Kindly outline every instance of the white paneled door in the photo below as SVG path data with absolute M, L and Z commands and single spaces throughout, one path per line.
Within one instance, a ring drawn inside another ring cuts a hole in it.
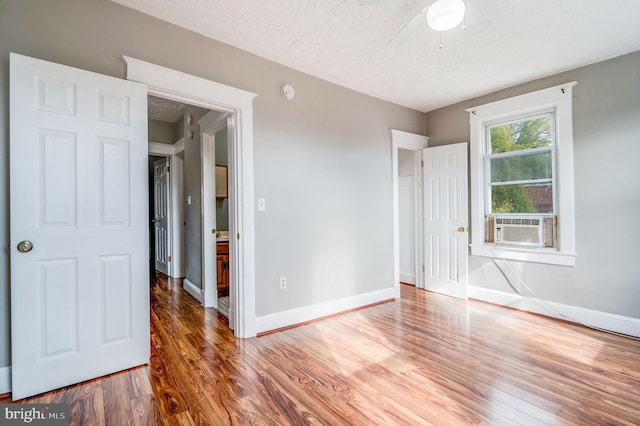
M 460 143 L 424 149 L 423 154 L 424 227 L 425 233 L 424 245 L 425 261 L 425 289 L 460 298 L 467 299 L 468 238 L 467 143 Z
M 14 400 L 147 363 L 149 358 L 148 179 L 146 89 L 144 85 L 84 71 L 11 53 L 10 62 L 10 196 L 11 264 L 12 388 Z
M 169 158 L 164 158 L 154 162 L 154 208 L 155 256 L 155 269 L 165 275 L 169 275 L 170 248 L 169 231 L 168 229 L 169 223 Z

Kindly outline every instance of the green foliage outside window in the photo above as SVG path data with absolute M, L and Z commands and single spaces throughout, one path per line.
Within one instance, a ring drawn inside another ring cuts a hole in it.
M 492 213 L 536 213 L 536 209 L 525 193 L 524 185 L 507 185 L 505 186 L 498 186 L 492 187 Z
M 527 194 L 524 184 L 509 184 L 509 182 L 530 181 L 550 182 L 552 175 L 552 153 L 546 149 L 539 152 L 531 151 L 518 155 L 490 159 L 490 175 L 492 183 L 506 183 L 502 185 L 491 185 L 491 212 L 496 213 L 538 213 L 537 208 Z M 548 147 L 552 144 L 551 125 L 551 115 L 547 115 L 539 117 L 520 121 L 490 128 L 491 155 L 503 153 Z

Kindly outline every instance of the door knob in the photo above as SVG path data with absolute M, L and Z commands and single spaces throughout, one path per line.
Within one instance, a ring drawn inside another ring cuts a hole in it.
M 463 233 L 461 232 L 465 232 L 465 227 L 460 227 L 456 230 L 458 230 L 458 232 Z
M 20 242 L 17 246 L 18 251 L 25 253 L 30 252 L 33 248 L 33 243 L 27 240 Z

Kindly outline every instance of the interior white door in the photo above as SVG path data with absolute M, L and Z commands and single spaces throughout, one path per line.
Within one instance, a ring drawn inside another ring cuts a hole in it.
M 11 263 L 12 396 L 14 400 L 147 363 L 149 356 L 148 180 L 146 86 L 11 53 L 10 60 L 10 199 Z
M 468 263 L 468 238 L 467 143 L 455 144 L 423 149 L 423 166 L 424 216 L 425 289 L 463 299 L 467 299 Z
M 165 275 L 169 275 L 170 250 L 171 246 L 169 236 L 169 171 L 168 158 L 163 158 L 154 162 L 154 207 L 155 255 L 155 269 Z

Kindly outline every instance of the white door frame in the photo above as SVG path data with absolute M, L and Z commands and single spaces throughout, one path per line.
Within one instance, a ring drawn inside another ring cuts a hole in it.
M 148 155 L 153 156 L 170 157 L 169 194 L 170 205 L 169 208 L 171 219 L 169 226 L 170 228 L 170 238 L 171 244 L 170 251 L 172 258 L 169 264 L 169 276 L 173 278 L 180 278 L 184 277 L 184 254 L 183 245 L 184 237 L 183 233 L 182 194 L 183 180 L 181 160 L 178 156 L 184 149 L 184 137 L 172 145 L 168 144 L 149 141 L 148 146 Z
M 217 228 L 214 217 L 216 211 L 215 196 L 211 196 L 215 193 L 215 136 L 218 131 L 227 126 L 228 114 L 221 115 L 218 111 L 211 111 L 198 121 L 201 137 L 201 194 L 202 245 L 202 288 L 204 292 L 203 306 L 217 308 L 216 251 L 216 234 L 212 231 Z M 234 329 L 230 318 L 230 328 Z
M 233 317 L 235 337 L 247 338 L 256 336 L 255 292 L 255 235 L 254 208 L 253 147 L 253 100 L 256 94 L 126 56 L 122 56 L 127 66 L 127 79 L 147 84 L 149 94 L 176 101 L 231 114 L 228 128 L 230 136 L 229 156 L 231 173 L 229 177 L 230 199 L 230 243 L 230 253 L 236 260 L 230 267 L 230 277 L 235 284 L 234 293 L 235 307 Z
M 416 151 L 427 147 L 429 138 L 425 136 L 413 134 L 393 129 L 391 129 L 392 173 L 393 217 L 393 250 L 394 260 L 393 267 L 394 287 L 395 297 L 400 298 L 400 255 L 399 242 L 400 238 L 399 223 L 398 157 L 398 149 L 406 149 Z M 424 288 L 424 276 L 422 270 L 422 231 L 421 196 L 414 205 L 415 209 L 414 220 L 416 227 L 413 231 L 416 233 L 414 254 L 416 259 L 415 266 L 416 288 Z M 421 186 L 414 185 L 415 193 L 419 195 Z M 417 173 L 416 177 L 416 183 L 421 181 L 421 173 Z

